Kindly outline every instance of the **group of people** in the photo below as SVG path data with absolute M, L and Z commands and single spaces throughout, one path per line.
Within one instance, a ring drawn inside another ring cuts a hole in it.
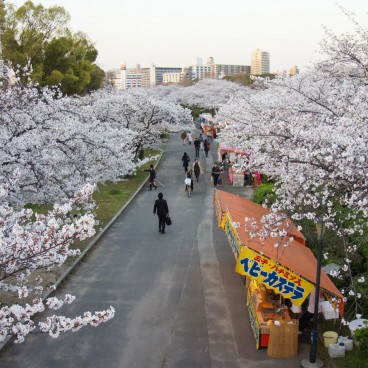
M 185 132 L 187 131 L 183 131 L 181 134 L 181 138 L 184 146 L 185 145 L 187 141 L 189 145 L 191 145 L 193 141 L 193 137 L 191 131 Z
M 188 189 L 192 190 L 194 189 L 193 182 L 193 175 L 198 183 L 200 175 L 204 173 L 202 169 L 199 161 L 197 157 L 195 160 L 191 168 L 190 165 L 190 158 L 186 152 L 185 151 L 182 157 L 182 164 L 184 168 L 184 171 L 186 175 L 185 179 L 190 179 L 190 185 L 188 184 L 188 180 L 185 180 L 186 184 L 185 190 L 189 190 Z
M 196 137 L 194 141 L 195 153 L 195 159 L 192 166 L 190 164 L 190 158 L 185 151 L 182 157 L 182 165 L 184 169 L 186 182 L 185 190 L 194 190 L 194 184 L 193 186 L 194 178 L 198 183 L 200 176 L 204 174 L 199 159 L 199 152 L 201 145 L 200 137 Z M 160 192 L 157 199 L 154 204 L 153 214 L 157 214 L 159 221 L 159 232 L 163 234 L 165 233 L 166 218 L 169 216 L 169 210 L 167 202 L 163 197 L 163 193 Z M 216 163 L 212 164 L 211 179 L 213 182 L 215 187 L 219 184 L 221 171 L 220 166 Z M 157 189 L 157 186 L 155 182 L 156 174 L 153 165 L 150 165 L 149 174 L 149 190 Z M 189 132 L 183 131 L 181 134 L 181 138 L 184 146 L 187 140 L 190 146 L 192 142 L 192 135 L 190 131 Z M 203 140 L 203 148 L 207 158 L 210 147 L 210 143 L 206 136 Z M 191 180 L 189 185 L 189 183 L 187 179 Z

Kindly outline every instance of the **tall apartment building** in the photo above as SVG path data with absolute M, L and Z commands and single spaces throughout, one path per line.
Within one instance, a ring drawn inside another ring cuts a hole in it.
M 251 61 L 251 74 L 255 75 L 259 75 L 263 74 L 270 73 L 270 55 L 269 53 L 265 51 L 261 51 L 260 49 L 257 49 L 252 52 Z
M 156 67 L 154 64 L 150 67 L 141 69 L 142 79 L 142 87 L 148 88 L 163 84 L 163 74 L 168 73 L 180 73 L 182 72 L 182 68 L 176 67 Z

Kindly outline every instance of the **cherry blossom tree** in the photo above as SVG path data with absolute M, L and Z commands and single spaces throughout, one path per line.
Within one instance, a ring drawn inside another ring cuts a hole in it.
M 244 89 L 244 87 L 234 83 L 223 80 L 211 79 L 203 79 L 194 85 L 189 87 L 168 87 L 170 92 L 170 97 L 186 106 L 198 107 L 218 110 L 223 105 L 229 101 L 235 93 Z
M 160 144 L 160 134 L 167 132 L 175 132 L 192 127 L 193 121 L 189 110 L 182 107 L 175 101 L 171 98 L 160 93 L 155 89 L 143 89 L 119 91 L 111 88 L 97 91 L 89 96 L 89 100 L 93 101 L 92 103 L 95 116 L 102 122 L 111 124 L 114 128 L 131 130 L 137 134 L 135 141 L 134 139 L 135 151 L 137 153 L 140 147 L 146 147 L 157 148 Z
M 29 333 L 38 332 L 48 333 L 52 337 L 58 337 L 61 332 L 70 331 L 76 331 L 87 325 L 96 326 L 114 317 L 114 307 L 93 313 L 87 312 L 80 316 L 71 319 L 61 315 L 51 315 L 37 324 L 31 319 L 37 314 L 43 312 L 47 309 L 58 310 L 62 305 L 72 303 L 75 298 L 68 294 L 61 299 L 54 297 L 50 297 L 43 301 L 42 296 L 43 290 L 41 277 L 33 277 L 35 272 L 44 269 L 48 270 L 62 265 L 69 257 L 79 255 L 79 250 L 70 247 L 75 240 L 82 240 L 94 235 L 95 220 L 89 209 L 88 203 L 94 189 L 94 185 L 87 185 L 64 204 L 55 204 L 52 210 L 45 215 L 36 214 L 30 209 L 15 210 L 8 202 L 3 202 L 0 207 L 0 289 L 9 294 L 16 294 L 18 298 L 17 302 L 0 305 L 0 343 L 10 336 L 14 335 L 16 344 L 22 342 Z M 0 196 L 6 199 L 8 191 L 17 189 L 16 185 L 21 175 L 19 169 L 8 183 L 0 183 Z M 70 212 L 76 208 L 84 213 L 72 222 L 70 218 Z
M 35 88 L 24 88 L 12 87 L 0 92 L 0 158 L 1 176 L 7 181 L 15 169 L 23 170 L 19 185 L 21 189 L 18 193 L 20 202 L 49 202 L 70 196 L 87 182 L 99 183 L 108 180 L 117 180 L 135 169 L 134 158 L 134 146 L 132 142 L 136 137 L 136 133 L 128 129 L 107 125 L 96 118 L 91 107 L 85 104 L 83 98 L 58 97 L 58 91 L 45 88 L 40 92 Z
M 14 86 L 0 92 L 0 159 L 1 175 L 6 182 L 16 168 L 23 170 L 19 185 L 21 189 L 18 193 L 20 202 L 50 202 L 72 196 L 75 191 L 87 182 L 98 183 L 121 180 L 126 174 L 132 174 L 140 163 L 134 160 L 140 147 L 160 147 L 160 134 L 164 132 L 174 132 L 190 127 L 193 122 L 190 112 L 169 98 L 164 98 L 149 90 L 131 91 L 118 91 L 108 88 L 83 97 L 62 97 L 57 89 L 21 88 Z

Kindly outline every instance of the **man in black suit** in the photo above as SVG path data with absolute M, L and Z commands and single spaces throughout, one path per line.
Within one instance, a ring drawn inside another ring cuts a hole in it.
M 167 201 L 163 199 L 163 195 L 161 192 L 157 195 L 159 199 L 155 201 L 154 206 L 153 213 L 156 214 L 156 210 L 159 220 L 159 230 L 163 235 L 165 232 L 165 222 L 166 218 L 169 214 L 169 210 L 168 208 Z

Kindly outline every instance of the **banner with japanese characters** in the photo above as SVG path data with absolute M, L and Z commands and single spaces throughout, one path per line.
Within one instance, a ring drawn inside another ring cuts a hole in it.
M 313 289 L 314 285 L 285 267 L 276 263 L 268 258 L 247 247 L 242 247 L 241 252 L 236 265 L 236 272 L 242 275 L 245 275 L 253 279 L 256 279 L 259 283 L 264 284 L 267 288 L 275 291 L 275 293 L 280 294 L 285 298 L 290 299 L 292 303 L 301 306 L 303 302 Z
M 228 211 L 227 211 L 224 218 L 224 229 L 227 236 L 235 258 L 237 260 L 240 254 L 241 248 L 242 248 L 242 244 L 240 240 L 236 230 L 233 224 L 233 222 L 230 215 Z

